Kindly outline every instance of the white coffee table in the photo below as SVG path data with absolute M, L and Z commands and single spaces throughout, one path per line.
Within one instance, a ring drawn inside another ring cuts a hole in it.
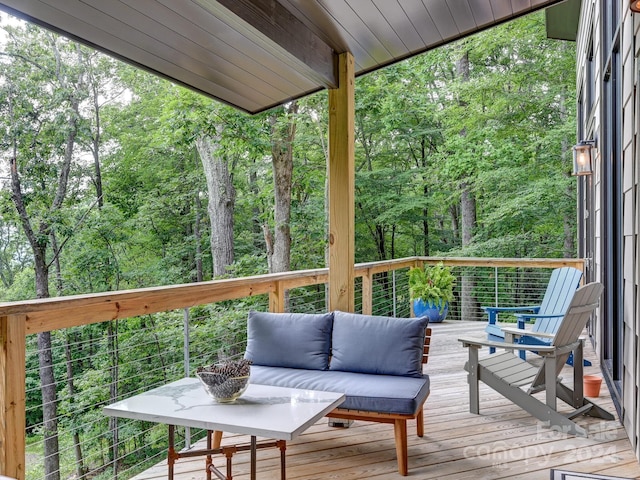
M 173 479 L 173 465 L 178 458 L 207 455 L 207 479 L 211 478 L 211 472 L 221 479 L 231 478 L 231 457 L 236 451 L 251 450 L 251 480 L 256 479 L 256 449 L 277 446 L 281 452 L 281 477 L 285 478 L 284 452 L 287 440 L 292 440 L 344 401 L 344 394 L 340 393 L 296 389 L 250 384 L 244 394 L 232 404 L 218 404 L 207 394 L 197 378 L 184 378 L 179 380 L 107 406 L 102 410 L 106 415 L 167 424 L 169 428 L 168 466 L 169 478 Z M 176 452 L 174 448 L 174 429 L 175 425 L 208 429 L 208 448 L 194 451 Z M 211 448 L 211 431 L 217 431 L 250 435 L 252 440 L 249 446 L 222 447 L 218 449 Z M 227 476 L 223 475 L 211 462 L 211 454 L 222 453 L 227 457 Z M 277 440 L 276 442 L 256 443 L 256 436 Z

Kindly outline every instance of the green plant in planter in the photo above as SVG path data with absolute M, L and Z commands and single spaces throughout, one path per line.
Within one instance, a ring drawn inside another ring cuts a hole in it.
M 427 304 L 440 305 L 441 312 L 444 310 L 446 302 L 450 302 L 454 300 L 453 289 L 456 282 L 456 278 L 452 273 L 451 268 L 446 266 L 441 262 L 433 266 L 426 265 L 422 268 L 417 267 L 411 268 L 408 274 L 409 291 L 411 300 L 420 299 Z

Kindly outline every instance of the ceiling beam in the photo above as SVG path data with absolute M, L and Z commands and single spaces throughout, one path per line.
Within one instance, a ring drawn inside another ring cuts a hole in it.
M 253 37 L 259 45 L 284 62 L 296 67 L 303 75 L 327 88 L 338 88 L 337 69 L 337 55 L 335 51 L 288 10 L 277 1 L 273 0 L 195 0 L 201 7 L 214 14 L 238 31 L 249 37 Z

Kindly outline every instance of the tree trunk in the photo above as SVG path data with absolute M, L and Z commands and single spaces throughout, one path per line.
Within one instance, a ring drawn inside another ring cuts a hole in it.
M 459 209 L 456 204 L 453 204 L 449 206 L 450 219 L 451 217 L 452 233 L 454 244 L 460 239 L 459 214 Z
M 108 338 L 107 340 L 109 356 L 110 369 L 109 403 L 113 403 L 117 401 L 118 397 L 118 348 L 117 325 L 117 320 L 108 322 L 107 331 Z M 112 478 L 117 479 L 119 471 L 118 452 L 119 439 L 118 418 L 109 416 L 109 430 L 111 434 L 110 443 L 110 448 L 112 459 Z
M 255 202 L 252 209 L 253 217 L 251 225 L 252 227 L 252 242 L 255 249 L 259 251 L 266 251 L 266 247 L 264 243 L 264 234 L 263 229 L 264 225 L 261 221 L 262 212 L 260 206 Z M 258 178 L 254 166 L 249 173 L 249 190 L 257 199 L 259 194 Z M 253 162 L 255 166 L 255 160 Z
M 476 225 L 476 206 L 475 197 L 471 191 L 469 185 L 464 181 L 461 185 L 462 194 L 461 195 L 462 230 L 462 247 L 467 246 L 472 243 L 474 232 Z
M 283 117 L 274 114 L 269 119 L 271 127 L 271 144 L 275 202 L 274 207 L 274 229 L 272 239 L 265 231 L 265 240 L 267 244 L 267 254 L 270 258 L 269 265 L 270 273 L 290 271 L 291 234 L 290 229 L 293 158 L 293 145 L 296 129 L 296 115 L 298 111 L 298 102 L 293 102 L 285 108 Z M 268 248 L 271 242 L 272 248 Z
M 463 247 L 467 246 L 471 244 L 476 226 L 476 207 L 475 198 L 466 182 L 461 185 L 462 191 L 461 202 L 462 224 L 462 243 Z M 475 283 L 473 277 L 470 273 L 465 272 L 461 278 L 461 320 L 471 320 L 477 317 L 477 313 L 479 309 L 479 305 L 474 295 L 474 291 Z
M 58 439 L 57 396 L 51 349 L 51 332 L 44 332 L 37 335 L 38 344 L 39 370 L 43 407 L 44 462 L 45 480 L 59 480 L 60 476 L 59 447 Z M 41 222 L 37 234 L 33 229 L 29 215 L 24 202 L 24 197 L 17 165 L 17 149 L 14 144 L 14 155 L 10 160 L 10 167 L 12 194 L 12 200 L 19 215 L 21 224 L 32 249 L 34 256 L 36 291 L 37 298 L 49 298 L 49 267 L 46 257 L 48 241 L 52 232 L 51 227 L 46 221 Z M 58 212 L 62 206 L 66 193 L 72 157 L 78 128 L 79 104 L 78 100 L 72 99 L 70 107 L 72 113 L 69 117 L 64 159 L 58 177 L 57 189 L 50 208 L 50 212 Z
M 56 383 L 53 366 L 51 332 L 38 333 L 37 338 L 39 366 L 39 375 L 41 387 L 43 415 L 44 459 L 45 480 L 59 480 L 59 453 L 58 430 L 57 401 Z M 37 298 L 50 298 L 48 287 L 49 279 L 49 269 L 45 259 L 46 243 L 38 246 L 34 251 L 36 286 L 36 292 Z
M 463 248 L 471 244 L 476 227 L 476 207 L 475 196 L 472 190 L 472 185 L 464 178 L 460 184 L 461 192 L 461 242 Z M 461 320 L 470 320 L 476 317 L 479 306 L 473 294 L 475 284 L 472 275 L 463 272 L 461 279 Z M 469 57 L 468 52 L 466 49 L 456 64 L 456 74 L 463 82 L 469 80 Z M 466 131 L 459 132 L 462 137 L 466 136 Z
M 63 291 L 63 285 L 61 269 L 60 260 L 59 249 L 55 232 L 52 231 L 50 234 L 50 239 L 52 251 L 54 252 L 53 262 L 55 273 L 55 279 L 56 291 L 58 296 L 62 296 L 64 292 Z
M 386 234 L 384 226 L 380 224 L 375 224 L 374 229 L 374 237 L 377 251 L 378 255 L 378 260 L 382 261 L 387 259 L 386 256 Z
M 234 235 L 234 221 L 233 216 L 236 194 L 228 162 L 220 150 L 219 141 L 221 136 L 217 135 L 217 139 L 210 136 L 201 136 L 196 139 L 196 146 L 200 156 L 205 173 L 209 197 L 208 204 L 208 210 L 211 227 L 210 243 L 213 262 L 213 276 L 218 277 L 228 273 L 227 267 L 233 263 L 234 257 L 233 239 Z
M 67 377 L 67 388 L 69 396 L 69 403 L 73 406 L 69 409 L 75 412 L 75 390 L 74 379 L 73 360 L 71 352 L 71 344 L 76 342 L 74 333 L 68 333 L 66 337 L 65 346 L 65 350 Z M 76 471 L 76 477 L 79 479 L 83 478 L 86 472 L 84 465 L 82 446 L 79 431 L 75 424 L 71 426 L 72 432 L 72 439 L 74 447 Z
M 329 152 L 325 140 L 324 133 L 327 129 L 321 127 L 319 117 L 314 117 L 312 118 L 316 125 L 318 132 L 318 137 L 324 154 L 325 164 L 325 170 L 324 193 L 323 197 L 324 207 L 323 211 L 324 215 L 323 219 L 324 225 L 324 231 L 325 245 L 324 252 L 325 266 L 329 268 L 330 254 L 329 231 L 329 213 L 330 209 L 329 202 Z M 324 283 L 325 297 L 325 310 L 329 311 L 330 295 L 329 283 Z
M 91 143 L 91 150 L 93 155 L 94 165 L 93 163 L 94 170 L 93 181 L 96 191 L 97 204 L 100 210 L 103 206 L 104 202 L 102 181 L 99 149 L 101 140 L 101 123 L 98 84 L 95 80 L 91 82 L 93 104 L 94 110 L 95 130 L 92 136 Z
M 44 463 L 45 475 L 45 480 L 59 480 L 59 451 L 58 432 L 57 401 L 51 347 L 52 345 L 50 332 L 44 332 L 37 335 L 39 358 L 39 370 L 41 385 L 43 408 Z
M 199 192 L 196 192 L 195 197 L 195 215 L 194 228 L 195 250 L 196 248 L 195 265 L 196 272 L 195 281 L 198 282 L 202 282 L 204 277 L 203 274 L 203 253 L 201 243 L 202 236 L 201 229 L 201 217 L 200 213 L 202 206 L 201 201 L 199 196 Z
M 75 405 L 75 391 L 74 378 L 73 361 L 71 353 L 71 344 L 76 342 L 74 340 L 75 335 L 71 333 L 67 333 L 65 340 L 65 351 L 67 382 L 67 388 L 69 396 L 69 404 Z M 86 473 L 84 466 L 84 461 L 80 436 L 80 432 L 76 425 L 72 423 L 71 431 L 74 448 L 76 471 L 76 476 L 78 479 L 83 478 Z M 63 286 L 60 261 L 60 257 L 57 253 L 59 249 L 55 233 L 53 231 L 50 236 L 52 249 L 54 253 L 54 261 L 57 295 L 62 297 L 63 293 Z M 72 406 L 69 411 L 75 411 Z
M 577 252 L 575 242 L 575 238 L 572 226 L 575 222 L 573 213 L 565 212 L 563 216 L 563 231 L 564 235 L 563 250 L 563 256 L 566 258 L 571 258 L 575 256 Z M 566 136 L 561 143 L 561 153 L 563 160 L 567 165 L 571 165 L 571 142 Z M 563 89 L 559 103 L 560 117 L 563 122 L 567 120 L 566 99 L 565 91 Z M 567 187 L 566 194 L 570 197 L 575 197 L 575 186 L 571 182 Z M 566 176 L 570 176 L 568 167 Z
M 429 230 L 429 210 L 427 206 L 425 206 L 422 211 L 423 219 L 422 223 L 423 243 L 423 255 L 428 256 L 430 251 Z M 429 188 L 426 177 L 427 159 L 427 152 L 425 136 L 424 135 L 421 139 L 421 164 L 426 173 L 423 176 L 423 195 L 425 200 L 427 200 L 429 196 Z

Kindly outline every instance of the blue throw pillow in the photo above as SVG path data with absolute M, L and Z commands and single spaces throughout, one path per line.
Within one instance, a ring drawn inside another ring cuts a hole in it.
M 365 315 L 335 311 L 332 339 L 332 356 L 330 364 L 330 370 L 348 371 L 360 373 L 394 375 L 417 377 L 422 376 L 422 359 L 426 327 L 428 323 L 428 317 L 412 318 L 401 318 Z
M 331 345 L 331 335 L 333 320 L 333 313 L 319 314 L 287 313 L 272 313 L 251 311 L 248 316 L 247 333 L 248 337 L 245 358 L 252 360 L 253 364 L 259 365 L 318 370 L 324 370 L 328 369 L 329 358 Z

